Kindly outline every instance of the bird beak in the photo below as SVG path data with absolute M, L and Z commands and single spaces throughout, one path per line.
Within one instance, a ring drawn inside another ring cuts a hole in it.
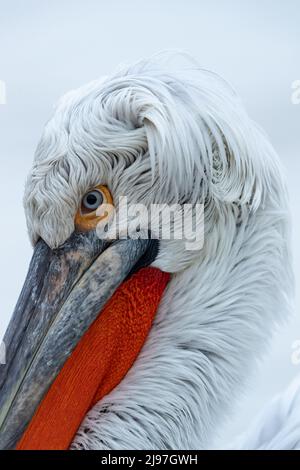
M 52 251 L 43 240 L 39 240 L 35 248 L 27 277 L 11 321 L 4 338 L 4 343 L 6 350 L 6 364 L 0 366 L 0 449 L 8 449 L 15 447 L 47 391 L 81 338 L 89 328 L 114 292 L 137 264 L 147 258 L 150 265 L 149 251 L 157 251 L 157 242 L 153 240 L 120 240 L 111 244 L 98 239 L 94 231 L 87 233 L 74 233 L 66 243 L 58 249 Z

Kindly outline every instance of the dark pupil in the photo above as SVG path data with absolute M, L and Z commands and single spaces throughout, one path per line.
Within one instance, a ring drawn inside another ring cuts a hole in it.
M 93 194 L 91 194 L 87 196 L 87 201 L 88 205 L 92 206 L 96 204 L 97 202 L 97 197 Z

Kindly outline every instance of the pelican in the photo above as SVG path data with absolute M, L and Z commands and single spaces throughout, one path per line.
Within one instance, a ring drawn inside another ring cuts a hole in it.
M 248 116 L 239 98 L 229 85 L 218 76 L 195 65 L 172 71 L 155 60 L 147 59 L 119 68 L 115 73 L 66 94 L 59 102 L 40 139 L 25 189 L 24 204 L 29 235 L 34 251 L 27 278 L 4 339 L 8 363 L 0 369 L 0 448 L 143 449 L 207 449 L 242 393 L 259 359 L 266 350 L 273 333 L 289 314 L 293 283 L 289 247 L 289 215 L 286 186 L 279 159 L 264 133 Z M 97 227 L 107 216 L 101 205 L 110 203 L 118 214 L 119 198 L 126 196 L 129 204 L 141 204 L 149 209 L 154 204 L 204 206 L 203 247 L 189 250 L 186 239 L 120 236 L 113 240 L 99 237 Z

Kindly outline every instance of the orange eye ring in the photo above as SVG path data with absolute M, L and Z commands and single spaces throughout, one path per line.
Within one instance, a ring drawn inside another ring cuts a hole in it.
M 75 219 L 75 226 L 77 230 L 82 231 L 88 231 L 96 229 L 98 223 L 104 219 L 108 218 L 109 215 L 107 211 L 102 215 L 101 212 L 101 206 L 109 205 L 113 206 L 113 199 L 109 190 L 106 186 L 100 185 L 88 191 L 81 201 L 81 205 L 76 214 Z M 96 208 L 97 202 L 97 192 L 102 196 L 102 200 L 99 196 L 98 200 L 99 204 Z M 95 200 L 95 209 L 92 203 Z M 90 197 L 90 205 L 91 209 L 89 209 L 89 199 Z M 97 215 L 100 212 L 101 215 Z

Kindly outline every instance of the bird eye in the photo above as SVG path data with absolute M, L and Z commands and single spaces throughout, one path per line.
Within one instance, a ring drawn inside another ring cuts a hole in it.
M 107 186 L 100 185 L 95 187 L 86 193 L 81 200 L 81 204 L 75 216 L 75 220 L 74 220 L 76 229 L 80 231 L 85 231 L 92 230 L 96 228 L 99 222 L 106 220 L 111 212 L 111 208 L 114 208 L 112 196 Z
M 97 210 L 100 205 L 104 203 L 104 197 L 102 192 L 98 190 L 94 190 L 89 192 L 83 197 L 82 204 L 83 208 L 84 208 L 89 211 L 93 211 Z

